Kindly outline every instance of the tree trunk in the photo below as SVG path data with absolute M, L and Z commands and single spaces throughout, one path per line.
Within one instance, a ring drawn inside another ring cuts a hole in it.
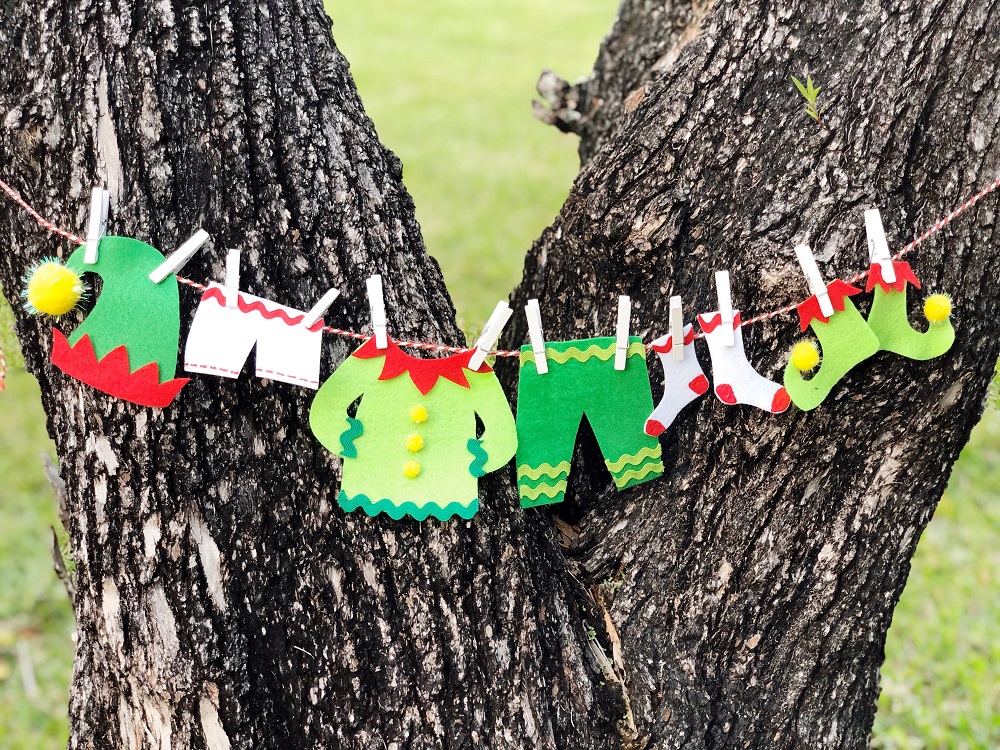
M 168 410 L 149 410 L 109 398 L 64 376 L 49 363 L 50 326 L 19 312 L 17 326 L 28 366 L 39 380 L 66 487 L 66 518 L 74 556 L 78 643 L 70 706 L 72 748 L 810 748 L 863 748 L 873 722 L 885 636 L 914 549 L 981 408 L 1000 345 L 994 209 L 986 203 L 919 250 L 912 262 L 925 287 L 953 293 L 959 338 L 947 356 L 923 363 L 880 354 L 855 369 L 820 410 L 773 416 L 703 398 L 666 433 L 666 478 L 615 494 L 589 436 L 583 436 L 567 502 L 548 511 L 519 511 L 511 476 L 485 478 L 481 513 L 472 522 L 422 523 L 344 514 L 335 508 L 340 465 L 308 432 L 309 390 L 256 379 L 195 378 Z M 549 340 L 613 333 L 615 295 L 633 295 L 632 331 L 648 338 L 666 329 L 668 295 L 681 292 L 691 313 L 714 309 L 711 269 L 730 268 L 738 306 L 753 313 L 800 301 L 808 294 L 789 250 L 804 238 L 818 251 L 826 278 L 851 276 L 867 264 L 860 209 L 880 205 L 891 241 L 898 245 L 997 173 L 997 3 L 952 1 L 859 8 L 848 2 L 692 6 L 703 30 L 654 4 L 626 1 L 599 63 L 589 94 L 605 101 L 582 145 L 586 163 L 557 221 L 532 248 L 515 302 L 539 296 Z M 330 285 L 345 293 L 334 312 L 338 326 L 359 330 L 368 324 L 363 278 L 382 272 L 393 335 L 461 343 L 439 270 L 424 250 L 397 159 L 378 143 L 317 0 L 263 0 L 255 4 L 10 2 L 0 32 L 0 103 L 3 170 L 46 215 L 71 228 L 85 226 L 89 186 L 106 181 L 112 192 L 111 234 L 139 237 L 166 252 L 202 225 L 215 239 L 184 271 L 197 280 L 221 279 L 225 247 L 243 248 L 245 290 L 294 306 L 308 306 Z M 65 249 L 5 202 L 0 217 L 11 240 L 0 258 L 0 282 L 12 302 L 30 260 Z M 798 329 L 787 315 L 745 330 L 748 354 L 761 372 L 775 376 Z M 806 118 L 788 77 L 807 68 L 823 91 L 825 128 Z M 666 22 L 682 48 L 672 61 L 639 50 Z M 324 345 L 324 375 L 345 359 L 352 345 L 330 336 Z M 184 294 L 181 313 L 185 329 L 197 300 Z M 507 345 L 526 339 L 518 315 Z

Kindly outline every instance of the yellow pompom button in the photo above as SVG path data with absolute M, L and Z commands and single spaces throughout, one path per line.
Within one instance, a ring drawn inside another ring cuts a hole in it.
M 414 433 L 406 437 L 406 444 L 407 450 L 414 453 L 420 451 L 424 446 L 424 442 L 421 435 Z
M 421 469 L 420 464 L 414 461 L 411 461 L 404 464 L 403 472 L 406 477 L 413 479 L 419 476 Z
M 428 413 L 426 408 L 422 405 L 419 404 L 412 407 L 410 411 L 410 417 L 412 421 L 419 424 L 425 422 L 428 418 Z

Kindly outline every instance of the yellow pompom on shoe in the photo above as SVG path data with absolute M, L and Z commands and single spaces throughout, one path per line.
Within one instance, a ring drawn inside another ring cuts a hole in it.
M 792 350 L 791 361 L 794 367 L 801 372 L 807 372 L 816 368 L 820 362 L 820 354 L 815 344 L 810 341 L 803 341 L 796 344 Z
M 26 274 L 24 279 L 25 287 L 20 294 L 24 300 L 24 308 L 32 314 L 59 317 L 73 310 L 84 296 L 86 291 L 85 286 L 80 276 L 57 259 L 47 258 L 34 265 Z
M 952 303 L 951 299 L 947 294 L 937 293 L 927 297 L 924 304 L 924 315 L 930 324 L 939 324 L 944 322 L 951 316 L 952 310 Z

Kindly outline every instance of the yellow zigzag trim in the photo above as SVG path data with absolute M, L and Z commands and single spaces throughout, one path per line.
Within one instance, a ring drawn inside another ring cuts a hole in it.
M 662 462 L 648 464 L 641 469 L 628 471 L 620 475 L 614 475 L 616 485 L 620 487 L 633 480 L 642 479 L 654 472 L 663 473 L 664 467 Z
M 568 461 L 564 461 L 554 466 L 548 463 L 544 463 L 535 468 L 526 465 L 519 465 L 517 468 L 518 479 L 525 478 L 536 480 L 543 476 L 553 478 L 557 478 L 559 474 L 565 473 L 569 471 L 572 464 Z
M 563 480 L 550 487 L 544 485 L 540 485 L 534 488 L 521 487 L 519 490 L 520 497 L 533 501 L 542 495 L 552 498 L 559 494 L 563 494 L 567 486 L 567 481 Z
M 661 450 L 659 444 L 655 445 L 657 446 L 644 448 L 632 455 L 626 455 L 615 461 L 606 461 L 606 465 L 611 472 L 616 473 L 627 465 L 635 465 L 646 459 L 655 458 L 659 458 L 661 454 Z
M 613 358 L 615 354 L 615 345 L 613 344 L 602 347 L 594 343 L 585 349 L 577 347 L 571 347 L 564 351 L 549 348 L 545 350 L 547 360 L 563 364 L 572 359 L 583 362 L 596 358 L 602 361 L 607 361 Z M 640 342 L 633 342 L 627 350 L 627 357 L 640 354 L 645 358 L 646 352 L 645 345 Z M 533 351 L 525 351 L 520 354 L 521 367 L 528 362 L 535 362 L 535 356 Z

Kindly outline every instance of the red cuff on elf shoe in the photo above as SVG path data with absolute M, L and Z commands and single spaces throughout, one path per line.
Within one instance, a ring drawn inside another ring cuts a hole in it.
M 904 261 L 893 261 L 893 266 L 897 280 L 893 283 L 887 282 L 883 277 L 881 264 L 873 263 L 870 268 L 867 282 L 866 291 L 871 292 L 877 284 L 886 294 L 891 291 L 903 292 L 907 283 L 911 284 L 915 289 L 920 289 L 920 283 L 908 263 Z
M 862 290 L 837 278 L 827 286 L 827 292 L 835 311 L 840 312 L 845 310 L 845 298 L 860 294 Z M 800 319 L 801 331 L 806 331 L 813 320 L 817 320 L 825 324 L 829 322 L 829 318 L 823 315 L 817 297 L 814 295 L 796 307 Z

